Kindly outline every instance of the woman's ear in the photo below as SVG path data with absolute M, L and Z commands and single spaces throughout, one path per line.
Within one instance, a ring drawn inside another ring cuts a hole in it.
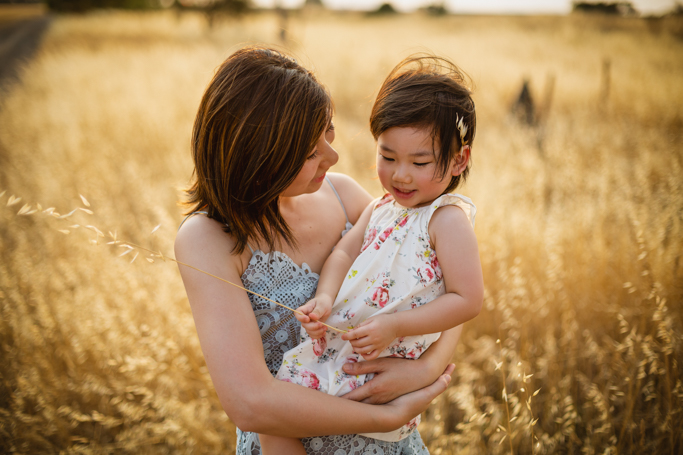
M 470 160 L 471 148 L 469 145 L 464 145 L 458 154 L 454 157 L 452 167 L 452 176 L 457 176 L 461 174 L 466 168 Z

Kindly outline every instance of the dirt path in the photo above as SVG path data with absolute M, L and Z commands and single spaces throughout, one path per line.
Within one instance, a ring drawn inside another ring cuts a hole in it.
M 51 21 L 51 17 L 45 13 L 43 8 L 31 7 L 32 5 L 25 6 L 21 9 L 12 7 L 16 5 L 3 5 L 0 9 L 0 87 L 4 87 L 20 78 L 22 64 L 29 61 L 38 49 L 44 33 L 47 29 Z

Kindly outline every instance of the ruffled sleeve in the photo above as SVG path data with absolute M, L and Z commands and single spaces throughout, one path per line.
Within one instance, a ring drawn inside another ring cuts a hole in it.
M 459 207 L 463 210 L 474 227 L 475 223 L 475 218 L 477 209 L 470 198 L 456 193 L 446 193 L 435 200 L 431 205 L 428 218 L 430 219 L 434 212 L 440 207 L 448 205 L 454 205 Z

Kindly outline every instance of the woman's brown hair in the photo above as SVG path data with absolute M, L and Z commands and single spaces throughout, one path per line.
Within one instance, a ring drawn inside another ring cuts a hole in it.
M 203 95 L 194 124 L 191 147 L 195 166 L 193 185 L 187 190 L 189 213 L 206 209 L 209 217 L 223 224 L 236 241 L 234 252 L 241 254 L 250 241 L 257 243 L 263 239 L 272 250 L 278 237 L 293 246 L 297 243 L 279 210 L 279 196 L 294 180 L 329 123 L 332 109 L 330 97 L 326 90 L 311 73 L 290 57 L 274 49 L 252 46 L 236 51 L 219 68 Z
M 384 131 L 394 127 L 408 127 L 425 128 L 431 130 L 433 149 L 439 148 L 440 152 L 437 158 L 436 177 L 443 178 L 446 174 L 453 159 L 464 145 L 472 145 L 476 130 L 476 117 L 474 101 L 472 101 L 469 78 L 457 66 L 445 58 L 429 55 L 414 55 L 405 59 L 396 66 L 385 80 L 374 103 L 370 119 L 371 131 L 376 141 Z M 466 179 L 469 169 L 469 165 L 459 176 L 453 176 L 446 192 L 450 192 Z M 461 140 L 458 124 L 460 118 L 468 130 Z

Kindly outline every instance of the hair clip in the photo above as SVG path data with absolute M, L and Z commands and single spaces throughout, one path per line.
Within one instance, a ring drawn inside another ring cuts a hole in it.
M 459 131 L 462 146 L 464 147 L 467 143 L 465 140 L 465 136 L 466 136 L 468 130 L 468 126 L 464 124 L 463 119 L 464 121 L 464 117 L 460 117 L 457 113 L 456 116 L 457 127 Z

